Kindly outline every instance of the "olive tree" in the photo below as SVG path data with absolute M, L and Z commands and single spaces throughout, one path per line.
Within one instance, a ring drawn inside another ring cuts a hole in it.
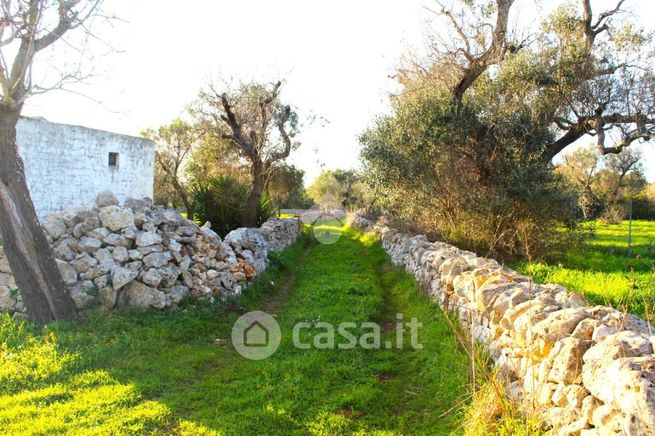
M 547 161 L 586 135 L 596 137 L 597 151 L 602 155 L 616 153 L 636 142 L 650 140 L 655 130 L 655 77 L 653 73 L 651 35 L 638 28 L 623 8 L 626 0 L 619 0 L 612 9 L 594 13 L 590 0 L 579 0 L 578 4 L 564 3 L 542 22 L 542 29 L 520 39 L 510 31 L 510 12 L 515 0 L 493 0 L 489 1 L 462 1 L 460 8 L 450 9 L 442 6 L 438 12 L 452 28 L 450 40 L 441 39 L 432 46 L 426 65 L 413 64 L 412 72 L 446 86 L 454 101 L 462 108 L 474 101 L 483 88 L 493 89 L 500 104 L 512 110 L 519 106 L 531 106 L 530 119 L 524 124 L 548 125 L 554 136 L 542 144 L 541 155 Z
M 624 149 L 619 153 L 600 156 L 596 147 L 590 146 L 580 148 L 564 156 L 561 163 L 557 167 L 557 171 L 566 177 L 579 193 L 579 205 L 585 220 L 594 219 L 600 217 L 607 221 L 615 222 L 625 218 L 627 199 L 640 193 L 646 184 L 641 163 L 642 155 L 640 151 L 633 147 Z
M 356 208 L 362 205 L 360 177 L 354 170 L 347 170 L 338 169 L 323 171 L 307 189 L 307 192 L 314 202 L 323 207 L 328 209 L 339 208 L 347 208 L 351 209 Z
M 304 178 L 305 172 L 301 169 L 289 164 L 283 164 L 274 168 L 270 177 L 266 191 L 276 209 L 303 209 L 311 206 L 311 201 L 306 195 L 304 187 Z
M 271 85 L 255 83 L 239 85 L 235 91 L 219 91 L 212 83 L 200 93 L 199 101 L 194 111 L 207 130 L 229 142 L 250 165 L 251 189 L 245 207 L 243 226 L 254 227 L 257 221 L 257 209 L 274 168 L 288 157 L 292 149 L 298 145 L 292 140 L 298 132 L 298 116 L 289 105 L 282 103 L 280 96 L 282 83 L 278 82 Z
M 202 130 L 195 126 L 180 119 L 176 119 L 167 125 L 160 126 L 157 130 L 151 129 L 144 131 L 142 135 L 156 142 L 155 162 L 156 166 L 156 173 L 162 174 L 161 180 L 162 184 L 156 186 L 156 190 L 173 191 L 182 202 L 186 210 L 188 219 L 193 219 L 193 204 L 185 174 L 185 167 L 188 161 L 197 145 L 198 140 L 202 137 Z
M 56 264 L 52 250 L 39 224 L 26 182 L 24 166 L 16 144 L 16 127 L 26 99 L 35 93 L 39 93 L 62 86 L 66 81 L 79 79 L 78 71 L 70 71 L 62 75 L 57 82 L 50 85 L 33 82 L 33 72 L 37 66 L 38 56 L 58 43 L 69 33 L 80 33 L 87 34 L 91 18 L 97 15 L 100 0 L 1 0 L 2 15 L 0 25 L 0 229 L 10 265 L 31 319 L 38 322 L 71 317 L 75 312 L 75 306 L 66 289 Z
M 651 36 L 638 29 L 623 12 L 624 0 L 611 9 L 595 14 L 588 0 L 579 0 L 577 4 L 565 3 L 519 37 L 512 24 L 513 0 L 455 1 L 453 7 L 440 6 L 435 12 L 445 25 L 432 35 L 426 55 L 409 57 L 396 74 L 403 90 L 391 98 L 392 113 L 381 117 L 361 137 L 366 179 L 372 198 L 383 207 L 426 232 L 496 254 L 535 257 L 544 252 L 558 236 L 557 226 L 572 225 L 571 205 L 577 203 L 551 164 L 553 157 L 586 136 L 593 137 L 599 155 L 616 154 L 635 143 L 649 140 L 655 131 L 655 81 L 652 70 Z
M 602 200 L 594 189 L 594 182 L 597 177 L 600 166 L 601 160 L 595 149 L 588 147 L 584 147 L 564 156 L 561 164 L 557 166 L 557 171 L 566 177 L 577 190 L 579 198 L 578 204 L 582 213 L 584 220 L 596 218 L 603 208 L 602 204 Z

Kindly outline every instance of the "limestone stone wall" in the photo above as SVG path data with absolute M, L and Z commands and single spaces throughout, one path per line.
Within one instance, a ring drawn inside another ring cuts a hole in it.
M 324 220 L 329 221 L 336 219 L 342 221 L 346 219 L 346 211 L 343 209 L 330 209 L 326 210 L 317 207 L 309 209 L 280 209 L 281 214 L 293 215 L 299 218 L 303 223 L 311 225 Z
M 52 215 L 43 222 L 43 228 L 53 248 L 60 272 L 78 309 L 101 306 L 108 310 L 118 307 L 154 308 L 161 309 L 175 305 L 190 295 L 211 301 L 222 300 L 241 293 L 255 277 L 267 268 L 269 252 L 282 250 L 298 239 L 301 229 L 298 219 L 271 219 L 258 228 L 240 228 L 228 234 L 223 240 L 206 224 L 201 227 L 172 210 L 153 205 L 151 200 L 127 200 L 122 206 L 112 192 L 103 192 L 97 196 L 95 208 Z M 23 312 L 24 308 L 3 252 L 0 249 L 0 311 Z
M 352 222 L 357 227 L 379 233 L 384 247 L 394 264 L 402 266 L 415 277 L 430 296 L 445 310 L 455 313 L 465 329 L 487 349 L 508 385 L 510 394 L 517 400 L 536 409 L 553 428 L 556 434 L 605 435 L 610 434 L 655 435 L 655 357 L 653 353 L 654 337 L 649 323 L 637 317 L 609 307 L 590 305 L 583 296 L 570 292 L 556 284 L 536 284 L 528 277 L 503 267 L 496 260 L 484 258 L 442 242 L 431 242 L 421 235 L 405 235 L 385 226 L 376 224 L 359 215 L 355 215 Z
M 26 177 L 33 202 L 40 220 L 53 213 L 74 208 L 88 208 L 92 206 L 98 192 L 112 190 L 122 202 L 130 198 L 153 197 L 155 143 L 147 139 L 117 134 L 76 126 L 52 123 L 40 118 L 23 118 L 19 120 L 17 127 L 17 145 L 25 166 Z M 116 165 L 109 166 L 109 153 L 116 153 L 117 160 Z
M 0 245 L 0 311 L 19 312 L 24 310 L 21 302 L 19 293 L 7 259 L 3 247 Z

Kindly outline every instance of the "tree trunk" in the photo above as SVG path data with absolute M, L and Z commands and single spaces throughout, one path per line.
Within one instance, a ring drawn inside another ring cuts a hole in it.
M 263 163 L 258 161 L 253 162 L 251 173 L 253 186 L 245 205 L 243 222 L 243 226 L 248 227 L 256 227 L 258 218 L 258 208 L 265 186 L 265 180 Z
M 181 198 L 187 213 L 187 219 L 192 220 L 193 222 L 194 216 L 194 206 L 193 202 L 189 199 L 189 196 L 186 191 L 182 187 L 178 192 Z
M 38 221 L 26 182 L 23 163 L 16 146 L 16 127 L 20 111 L 0 108 L 0 181 L 0 229 L 4 246 L 15 280 L 31 319 L 36 322 L 43 323 L 56 319 L 69 319 L 76 313 L 75 305 L 68 293 L 55 261 L 54 254 Z
M 192 220 L 194 219 L 194 205 L 192 201 L 189 197 L 188 190 L 178 181 L 177 174 L 175 177 L 171 176 L 171 180 L 174 191 L 178 195 L 182 202 L 186 210 L 187 214 L 187 219 Z
M 191 220 L 192 222 L 194 219 L 194 209 L 193 204 L 185 202 L 186 205 L 185 208 L 187 211 L 187 219 Z

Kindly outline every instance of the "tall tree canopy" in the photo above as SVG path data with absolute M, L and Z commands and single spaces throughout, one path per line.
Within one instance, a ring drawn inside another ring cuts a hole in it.
M 637 28 L 622 11 L 623 0 L 610 10 L 594 13 L 589 0 L 560 6 L 525 37 L 519 38 L 511 30 L 513 0 L 458 1 L 453 9 L 441 6 L 436 12 L 450 29 L 433 34 L 427 56 L 411 57 L 396 74 L 403 90 L 392 98 L 393 114 L 379 118 L 361 137 L 366 181 L 378 205 L 425 230 L 473 248 L 502 255 L 534 257 L 548 250 L 557 234 L 554 230 L 558 225 L 573 223 L 575 199 L 552 169 L 551 158 L 586 135 L 594 137 L 599 155 L 618 153 L 635 142 L 649 140 L 655 129 L 655 81 L 652 74 L 651 37 Z
M 298 132 L 298 116 L 292 108 L 280 100 L 281 81 L 270 85 L 252 83 L 239 86 L 235 91 L 220 91 L 212 84 L 202 91 L 195 112 L 206 127 L 206 131 L 212 131 L 215 135 L 228 141 L 250 165 L 251 191 L 246 204 L 243 225 L 253 227 L 257 220 L 257 208 L 274 168 L 288 157 L 292 149 L 299 145 L 292 140 Z
M 202 135 L 202 131 L 195 126 L 180 119 L 176 119 L 167 125 L 160 126 L 157 130 L 151 129 L 145 130 L 142 135 L 156 142 L 155 163 L 156 182 L 160 181 L 155 188 L 156 194 L 160 194 L 164 191 L 173 193 L 175 198 L 179 199 L 185 207 L 189 219 L 193 219 L 193 206 L 187 179 L 185 175 L 185 168 L 199 139 Z
M 528 117 L 522 125 L 526 128 L 541 126 L 549 128 L 552 138 L 544 138 L 540 152 L 547 161 L 585 135 L 595 136 L 599 154 L 617 153 L 636 141 L 650 140 L 655 130 L 655 82 L 652 57 L 653 51 L 651 35 L 636 27 L 622 8 L 626 0 L 619 0 L 612 9 L 594 13 L 590 0 L 579 0 L 577 6 L 573 3 L 564 3 L 542 22 L 540 30 L 521 39 L 509 31 L 510 16 L 514 0 L 482 1 L 461 1 L 459 8 L 451 9 L 441 6 L 439 13 L 451 27 L 451 40 L 437 38 L 424 62 L 414 62 L 404 71 L 402 83 L 407 84 L 426 81 L 445 88 L 459 108 L 464 109 L 485 95 L 494 97 L 497 101 L 496 113 L 503 116 L 512 114 L 517 108 Z M 483 135 L 493 133 L 494 125 L 486 123 L 491 131 L 479 132 Z

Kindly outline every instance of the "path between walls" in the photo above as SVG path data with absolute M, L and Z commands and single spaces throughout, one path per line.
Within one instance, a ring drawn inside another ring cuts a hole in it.
M 423 235 L 402 234 L 385 225 L 373 223 L 360 214 L 354 214 L 353 224 L 360 228 L 378 233 L 394 264 L 401 266 L 416 278 L 427 293 L 443 308 L 457 314 L 461 324 L 475 339 L 486 347 L 507 383 L 509 390 L 516 400 L 541 414 L 554 428 L 556 434 L 591 436 L 609 434 L 655 435 L 655 364 L 653 328 L 648 322 L 610 307 L 590 305 L 582 295 L 570 292 L 556 284 L 537 285 L 528 277 L 503 267 L 493 259 L 487 259 L 442 242 L 431 242 Z
M 279 311 L 284 309 L 285 304 L 290 298 L 296 283 L 304 267 L 317 242 L 312 238 L 302 239 L 305 245 L 303 249 L 302 256 L 293 268 L 288 270 L 288 274 L 280 285 L 277 292 L 270 294 L 263 302 L 259 309 L 275 317 Z
M 455 312 L 477 340 L 488 346 L 491 355 L 506 376 L 512 393 L 541 407 L 547 420 L 565 434 L 595 435 L 614 431 L 625 434 L 653 434 L 655 430 L 655 363 L 652 327 L 643 320 L 608 307 L 589 306 L 583 298 L 557 285 L 536 285 L 525 277 L 492 261 L 443 243 L 430 243 L 425 237 L 401 234 L 359 218 L 358 225 L 382 234 L 382 244 L 395 264 L 407 269 L 441 306 Z M 117 305 L 159 309 L 179 303 L 186 296 L 206 297 L 239 295 L 255 276 L 266 270 L 268 254 L 292 243 L 298 237 L 298 222 L 281 220 L 268 222 L 259 229 L 239 229 L 222 240 L 207 228 L 200 228 L 171 212 L 139 201 L 120 207 L 111 195 L 99 196 L 96 209 L 55 217 L 44 226 L 53 241 L 62 273 L 81 309 L 97 300 L 110 310 Z M 317 244 L 308 248 L 286 278 L 280 294 L 262 305 L 286 321 L 314 323 L 335 317 L 335 321 L 380 321 L 386 335 L 395 335 L 391 312 L 403 310 L 415 286 L 412 279 L 400 286 L 401 276 L 388 275 L 381 266 L 387 261 L 383 249 L 349 233 L 333 245 Z M 381 349 L 363 354 L 353 350 L 343 354 L 360 359 L 362 376 L 370 375 L 369 363 L 375 362 L 377 382 L 386 382 L 374 396 L 386 395 L 388 380 L 412 380 L 416 377 L 426 377 L 418 386 L 430 385 L 432 396 L 443 396 L 445 391 L 462 393 L 462 386 L 431 385 L 436 374 L 451 372 L 457 347 L 452 330 L 431 333 L 453 339 L 452 347 L 411 354 Z M 0 302 L 19 303 L 4 261 L 0 258 Z M 358 403 L 341 411 L 351 425 L 369 425 L 382 429 L 375 419 L 350 419 L 371 406 Z M 429 360 L 446 355 L 436 368 L 416 363 L 416 358 Z M 395 386 L 394 396 L 417 395 L 416 389 Z M 322 369 L 331 368 L 343 355 L 329 355 L 330 361 L 322 361 Z M 409 308 L 431 310 L 427 302 L 414 301 Z M 412 369 L 396 376 L 384 367 Z M 440 402 L 425 403 L 424 410 L 435 410 Z M 435 313 L 422 312 L 431 323 Z
M 256 308 L 274 314 L 281 327 L 283 339 L 279 350 L 269 358 L 260 362 L 245 360 L 232 361 L 250 374 L 264 373 L 270 404 L 279 404 L 291 423 L 286 431 L 321 431 L 327 434 L 384 431 L 405 434 L 436 434 L 461 433 L 460 406 L 468 396 L 468 367 L 466 352 L 460 348 L 448 321 L 440 315 L 439 309 L 420 292 L 415 280 L 399 268 L 392 265 L 376 238 L 347 230 L 335 244 L 323 244 L 314 240 L 304 248 L 303 256 L 286 275 L 283 283 L 278 279 L 276 294 L 266 296 Z M 382 334 L 379 348 L 365 349 L 359 346 L 352 349 L 338 349 L 338 344 L 345 341 L 338 337 L 338 329 L 341 322 L 358 324 L 351 332 L 361 339 L 363 322 L 375 322 Z M 335 349 L 316 349 L 312 341 L 326 331 L 318 323 L 331 323 L 337 333 Z M 308 322 L 312 325 L 302 336 L 303 344 L 311 343 L 310 349 L 298 349 L 290 336 L 297 322 Z M 424 325 L 418 329 L 417 341 L 422 349 L 413 349 L 410 328 L 405 324 L 413 318 Z M 273 430 L 259 423 L 251 423 L 241 432 L 261 434 Z M 403 319 L 402 349 L 398 349 L 399 313 Z M 257 409 L 265 404 L 252 404 Z M 385 348 L 388 341 L 393 348 Z
M 405 434 L 462 434 L 458 405 L 468 397 L 468 362 L 447 321 L 441 317 L 439 309 L 420 293 L 415 280 L 398 267 L 393 267 L 375 238 L 349 230 L 335 244 L 306 243 L 308 236 L 279 254 L 280 259 L 271 261 L 270 268 L 245 289 L 235 312 L 222 313 L 207 304 L 182 305 L 182 310 L 166 312 L 152 310 L 58 325 L 56 339 L 46 329 L 32 340 L 22 340 L 23 347 L 55 346 L 62 369 L 36 383 L 30 373 L 10 383 L 11 390 L 0 393 L 0 402 L 5 408 L 0 417 L 0 426 L 13 433 L 29 428 L 45 433 L 52 431 L 83 432 L 90 421 L 99 433 L 116 433 L 125 425 L 134 431 L 197 434 L 342 434 L 382 432 Z M 230 344 L 230 333 L 235 320 L 243 311 L 271 310 L 282 329 L 282 343 L 276 353 L 262 361 L 249 360 L 239 355 Z M 361 323 L 375 321 L 380 327 L 382 348 L 318 349 L 312 343 L 323 332 L 318 323 L 354 322 L 358 327 L 351 330 L 358 338 L 366 331 Z M 397 346 L 398 312 L 408 321 L 413 317 L 423 324 L 417 338 L 422 350 L 411 347 L 410 330 L 405 330 L 403 349 L 385 349 L 386 340 Z M 307 350 L 295 347 L 290 333 L 298 322 L 308 322 L 312 327 L 303 333 L 302 341 L 313 345 Z M 43 403 L 39 394 L 55 389 L 60 393 Z M 66 392 L 84 392 L 83 404 L 74 396 Z M 93 373 L 95 383 L 87 383 Z

